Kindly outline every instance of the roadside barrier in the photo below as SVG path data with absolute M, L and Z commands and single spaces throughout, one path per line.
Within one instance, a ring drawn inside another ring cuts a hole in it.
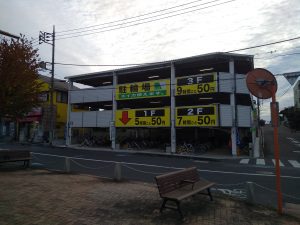
M 138 167 L 147 167 L 159 169 L 170 170 L 178 170 L 183 168 L 172 167 L 168 166 L 149 165 L 147 164 L 135 163 L 112 161 L 104 160 L 90 159 L 75 157 L 71 157 L 38 153 L 32 152 L 33 160 L 38 162 L 44 165 L 48 169 L 58 163 L 51 160 L 41 159 L 41 157 L 55 157 L 60 159 L 64 165 L 61 165 L 61 170 L 68 173 L 72 172 L 76 172 L 75 167 L 81 168 L 98 172 L 102 170 L 107 169 L 111 172 L 111 176 L 107 176 L 117 181 L 121 181 L 123 179 L 132 179 L 137 176 L 130 177 L 128 174 L 131 172 L 144 174 L 144 177 L 150 175 L 160 175 L 166 172 L 160 172 L 147 171 L 139 169 L 134 168 L 133 166 Z M 212 191 L 226 195 L 232 197 L 244 200 L 252 204 L 259 204 L 271 206 L 276 206 L 276 190 L 271 189 L 253 182 L 242 182 L 238 183 L 224 184 L 217 183 L 213 189 L 212 187 Z M 290 195 L 282 193 L 285 198 L 284 200 L 292 199 L 300 202 L 300 198 Z M 102 164 L 101 166 L 91 167 L 93 166 L 87 166 L 79 161 L 85 161 L 91 164 L 91 163 Z M 263 202 L 261 196 L 267 195 L 266 194 L 270 195 L 274 194 L 274 198 L 268 198 L 268 202 Z M 56 172 L 60 168 L 55 168 Z M 35 156 L 39 154 L 39 157 Z

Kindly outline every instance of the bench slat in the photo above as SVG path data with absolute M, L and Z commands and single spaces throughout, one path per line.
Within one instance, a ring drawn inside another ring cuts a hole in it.
M 211 182 L 202 180 L 195 183 L 194 186 L 191 184 L 185 186 L 177 189 L 173 191 L 162 195 L 163 198 L 168 198 L 168 199 L 181 201 L 181 200 L 191 196 L 207 189 L 208 188 L 212 187 L 215 183 L 213 183 Z
M 168 193 L 179 188 L 183 186 L 189 185 L 189 183 L 184 183 L 181 181 L 186 180 L 198 181 L 200 180 L 196 167 L 193 167 L 182 170 L 173 172 L 155 177 L 158 187 L 160 195 L 162 195 L 166 193 Z
M 0 163 L 5 162 L 11 162 L 22 161 L 26 161 L 31 160 L 31 155 L 30 151 L 26 150 L 0 150 Z

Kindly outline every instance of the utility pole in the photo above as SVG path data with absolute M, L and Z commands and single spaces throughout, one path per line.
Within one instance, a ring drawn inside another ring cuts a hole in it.
M 51 33 L 44 32 L 40 31 L 39 38 L 39 44 L 46 43 L 52 45 L 52 62 L 51 73 L 50 92 L 50 113 L 49 140 L 49 144 L 52 146 L 53 141 L 54 137 L 54 116 L 57 116 L 55 115 L 54 114 L 54 98 L 53 100 L 54 92 L 54 69 L 55 45 L 55 27 L 53 24 L 53 32 Z M 52 36 L 52 40 L 51 38 Z

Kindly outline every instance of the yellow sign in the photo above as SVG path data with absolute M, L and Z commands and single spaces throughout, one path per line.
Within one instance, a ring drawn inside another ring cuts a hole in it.
M 175 95 L 177 96 L 182 95 L 201 94 L 208 93 L 212 93 L 217 92 L 217 73 L 210 73 L 206 74 L 202 74 L 184 77 L 180 77 L 176 79 L 176 91 Z
M 194 106 L 176 107 L 176 126 L 179 127 L 211 127 L 218 126 L 218 110 L 217 105 L 206 105 L 204 106 Z
M 170 96 L 170 80 L 166 79 L 164 80 L 156 80 L 140 82 L 135 83 L 123 84 L 117 85 L 116 94 L 116 100 L 122 100 L 135 99 L 142 98 L 161 97 Z
M 139 109 L 121 110 L 117 110 L 116 112 L 115 125 L 117 127 L 169 127 L 170 125 L 170 109 L 169 107 L 167 108 L 155 108 Z

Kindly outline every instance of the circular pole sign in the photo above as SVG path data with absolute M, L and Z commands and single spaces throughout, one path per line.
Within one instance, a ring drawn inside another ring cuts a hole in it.
M 265 69 L 259 68 L 257 68 L 247 73 L 246 82 L 248 88 L 251 94 L 261 99 L 267 99 L 272 97 L 272 95 L 276 93 L 277 89 L 277 82 L 273 74 L 269 71 Z

